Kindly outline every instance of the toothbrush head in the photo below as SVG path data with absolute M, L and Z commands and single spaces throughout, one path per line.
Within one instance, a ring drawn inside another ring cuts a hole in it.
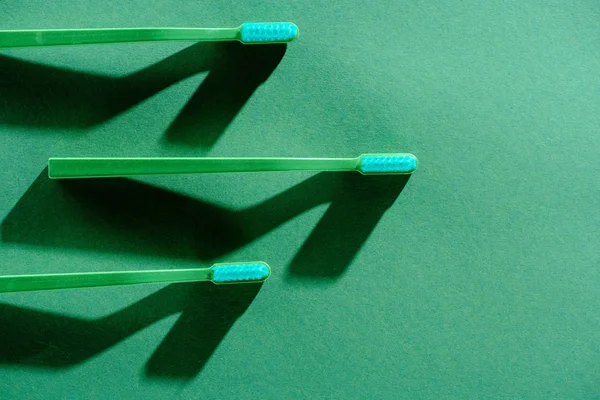
M 266 280 L 270 275 L 270 267 L 265 262 L 253 262 L 249 263 L 223 264 L 215 264 L 211 269 L 212 273 L 211 278 L 212 282 L 216 284 L 237 283 L 262 282 Z
M 417 160 L 415 156 L 411 154 L 405 153 L 403 154 L 366 154 L 359 157 L 359 162 L 357 166 L 357 170 L 364 175 L 387 174 L 410 174 L 417 168 Z
M 298 29 L 296 25 L 288 22 L 268 23 L 254 23 L 246 22 L 241 25 L 240 33 L 241 35 L 241 42 L 245 44 L 263 43 L 283 43 L 292 41 L 298 36 Z

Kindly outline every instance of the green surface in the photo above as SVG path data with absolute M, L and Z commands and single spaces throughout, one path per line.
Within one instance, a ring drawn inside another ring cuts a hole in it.
M 491 398 L 587 399 L 600 397 L 600 252 L 600 162 L 600 7 L 593 1 L 390 2 L 386 0 L 333 2 L 118 1 L 2 1 L 0 29 L 133 27 L 144 26 L 237 26 L 244 21 L 293 21 L 302 33 L 289 47 L 228 44 L 151 43 L 2 50 L 0 57 L 0 172 L 1 264 L 3 274 L 190 268 L 221 261 L 264 260 L 272 266 L 272 276 L 258 291 L 255 285 L 174 284 L 160 289 L 152 285 L 0 295 L 0 398 L 13 399 L 199 399 L 306 399 Z M 244 174 L 57 182 L 47 179 L 47 157 L 177 157 L 182 156 L 349 157 L 368 152 L 414 152 L 420 167 L 411 178 L 335 173 Z

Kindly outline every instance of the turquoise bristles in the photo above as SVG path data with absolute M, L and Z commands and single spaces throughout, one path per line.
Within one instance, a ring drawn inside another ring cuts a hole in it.
M 224 283 L 232 283 L 251 282 L 264 281 L 270 276 L 270 269 L 268 265 L 264 263 L 241 263 L 239 264 L 218 264 L 212 267 L 212 281 L 217 284 Z
M 288 22 L 268 23 L 251 23 L 247 22 L 242 24 L 241 29 L 241 41 L 246 44 L 257 43 L 275 43 L 288 42 L 294 40 L 298 33 L 298 29 L 296 25 Z
M 412 173 L 417 167 L 417 160 L 415 156 L 411 154 L 392 154 L 388 155 L 365 155 L 361 156 L 357 169 L 360 172 L 364 174 L 403 174 Z

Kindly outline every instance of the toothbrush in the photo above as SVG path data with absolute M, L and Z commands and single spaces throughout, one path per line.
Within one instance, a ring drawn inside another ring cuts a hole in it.
M 0 276 L 0 292 L 9 292 L 32 291 L 105 286 L 128 285 L 152 283 L 210 281 L 216 284 L 226 284 L 260 282 L 266 281 L 270 274 L 270 267 L 265 262 L 249 262 L 245 263 L 231 263 L 215 264 L 209 268 L 182 269 L 176 270 L 147 270 L 108 272 L 74 273 Z
M 13 47 L 47 46 L 60 45 L 75 45 L 105 43 L 160 41 L 239 41 L 245 44 L 262 44 L 291 42 L 298 36 L 298 29 L 295 24 L 288 22 L 279 22 L 257 23 L 247 22 L 236 28 L 118 28 L 96 29 L 53 29 L 31 30 L 0 30 L 0 48 Z
M 395 154 L 365 154 L 355 158 L 49 158 L 48 163 L 48 174 L 51 179 L 117 177 L 144 175 L 157 175 L 203 173 L 246 172 L 289 171 L 311 170 L 326 171 L 357 171 L 365 175 L 380 174 L 410 174 L 417 168 L 417 160 L 414 155 L 405 153 Z

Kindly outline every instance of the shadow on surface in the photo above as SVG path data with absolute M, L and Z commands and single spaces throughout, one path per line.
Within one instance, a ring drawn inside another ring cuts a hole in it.
M 100 179 L 51 181 L 44 170 L 2 223 L 2 241 L 88 249 L 101 251 L 141 253 L 148 255 L 208 260 L 223 256 L 249 243 L 289 220 L 320 204 L 331 204 L 293 260 L 288 271 L 288 278 L 336 279 L 341 276 L 387 209 L 393 204 L 410 176 L 363 176 L 353 173 L 320 173 L 255 206 L 236 211 L 128 179 Z M 75 365 L 105 350 L 151 324 L 174 313 L 182 313 L 170 332 L 146 364 L 145 372 L 148 377 L 190 379 L 200 371 L 235 321 L 248 307 L 260 289 L 260 285 L 222 285 L 198 284 L 173 284 L 116 313 L 95 321 L 84 320 L 0 303 L 3 337 L 0 347 L 0 363 L 59 368 Z
M 127 76 L 116 78 L 54 67 L 0 55 L 0 124 L 50 128 L 84 129 L 99 124 L 112 118 L 170 86 L 199 72 L 211 71 L 167 132 L 167 140 L 210 147 L 230 123 L 259 85 L 267 79 L 279 63 L 286 51 L 286 45 L 245 46 L 237 42 L 220 42 L 206 43 L 200 42 L 146 68 Z
M 336 279 L 343 273 L 387 209 L 393 204 L 408 180 L 409 176 L 365 176 L 355 173 L 320 173 L 257 205 L 241 210 L 233 210 L 132 180 L 120 178 L 53 181 L 48 178 L 45 169 L 2 222 L 2 241 L 122 253 L 126 252 L 153 256 L 212 261 L 244 246 L 304 212 L 321 204 L 330 203 L 326 212 L 294 258 L 288 271 L 290 276 Z
M 170 285 L 118 312 L 97 320 L 87 320 L 0 303 L 3 339 L 0 343 L 0 363 L 55 368 L 64 368 L 78 364 L 105 350 L 146 327 L 172 314 L 182 314 L 146 365 L 146 376 L 182 379 L 191 379 L 201 370 L 235 321 L 243 314 L 260 290 L 261 284 L 229 285 L 215 285 L 211 283 L 180 283 Z
M 228 57 L 220 62 L 203 81 L 199 88 L 168 129 L 165 137 L 168 142 L 180 143 L 205 147 L 211 147 L 232 121 L 257 88 L 265 82 L 280 62 L 286 51 L 286 44 L 252 46 L 237 44 L 235 52 L 230 52 Z

